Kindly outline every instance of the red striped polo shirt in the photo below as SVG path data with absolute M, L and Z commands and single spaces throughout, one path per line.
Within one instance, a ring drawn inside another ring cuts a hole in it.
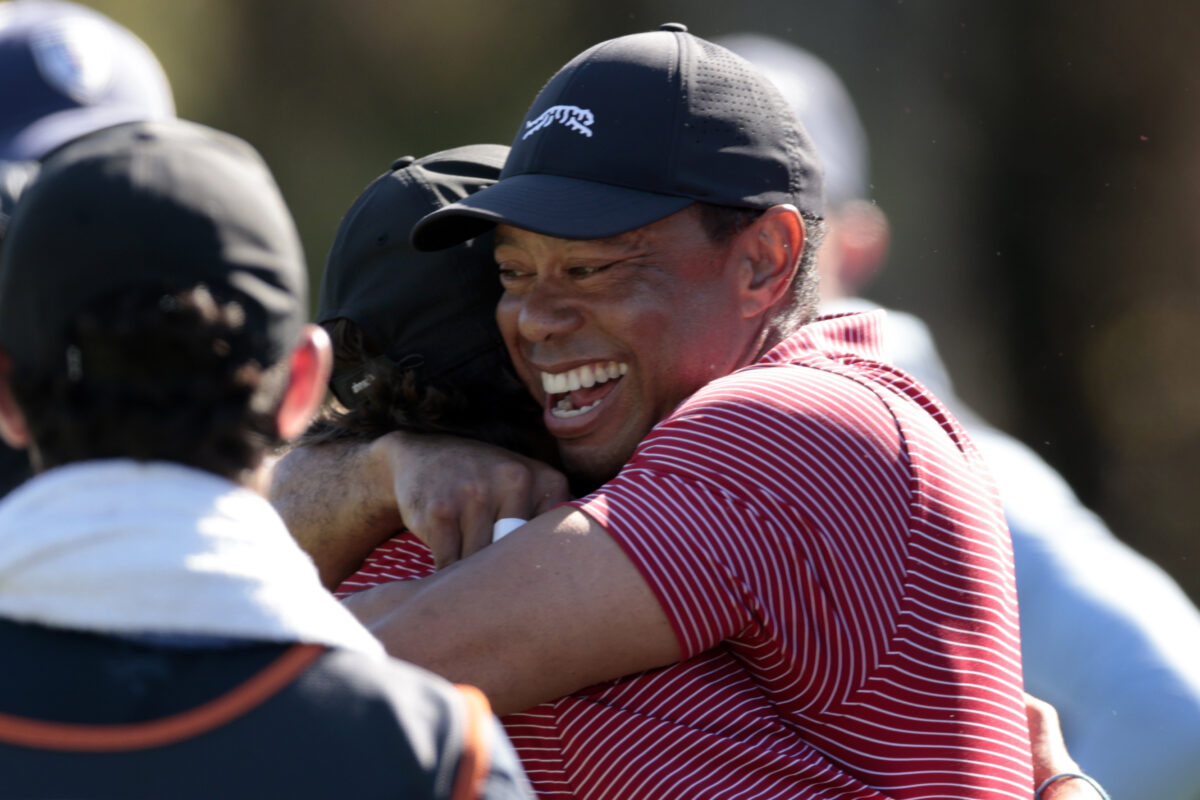
M 1011 549 L 998 500 L 977 455 L 954 420 L 913 378 L 884 364 L 877 338 L 881 312 L 822 320 L 804 327 L 754 365 L 705 386 L 650 432 L 618 477 L 575 505 L 607 529 L 648 581 L 673 625 L 686 660 L 679 664 L 595 686 L 503 720 L 540 797 L 599 800 L 725 798 L 1029 798 L 1032 782 L 1024 712 Z M 392 556 L 415 558 L 424 545 L 393 540 Z
M 1010 542 L 991 480 L 958 425 L 914 379 L 882 362 L 876 313 L 823 320 L 806 326 L 754 365 L 706 385 L 652 430 L 616 479 L 574 504 L 607 529 L 646 578 L 673 624 L 685 662 L 604 684 L 505 720 L 534 785 L 543 797 L 611 798 L 1028 798 L 1032 790 Z
M 435 570 L 433 555 L 427 546 L 412 533 L 405 531 L 397 534 L 377 547 L 362 564 L 357 571 L 338 586 L 334 593 L 339 599 L 377 585 L 398 580 L 409 580 L 430 576 Z

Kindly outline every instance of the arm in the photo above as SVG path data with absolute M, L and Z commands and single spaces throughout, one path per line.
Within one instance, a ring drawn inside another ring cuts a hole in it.
M 370 442 L 335 442 L 296 448 L 275 465 L 269 496 L 298 542 L 314 558 L 326 587 L 334 587 L 351 574 L 374 548 L 398 530 L 410 530 L 430 546 L 439 569 L 490 544 L 495 520 L 505 517 L 530 518 L 569 498 L 566 477 L 547 465 L 493 446 L 459 438 L 395 431 Z
M 416 590 L 404 589 L 388 603 L 363 597 L 356 612 L 395 656 L 417 663 L 452 680 L 481 687 L 499 714 L 518 711 L 596 683 L 679 661 L 680 648 L 668 619 L 638 570 L 603 528 L 580 511 L 561 507 L 526 524 L 496 544 L 420 582 Z M 395 591 L 387 585 L 362 593 L 368 595 Z
M 268 496 L 296 540 L 316 563 L 323 584 L 331 590 L 352 573 L 373 550 L 401 526 L 400 514 L 388 495 L 388 482 L 372 468 L 370 443 L 345 441 L 298 447 L 283 456 L 273 467 Z

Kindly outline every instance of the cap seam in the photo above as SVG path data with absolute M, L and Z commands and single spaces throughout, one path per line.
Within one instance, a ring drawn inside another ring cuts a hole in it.
M 672 36 L 676 42 L 675 55 L 675 62 L 668 74 L 668 82 L 675 82 L 678 86 L 678 90 L 675 94 L 677 98 L 674 111 L 675 117 L 672 128 L 670 145 L 664 178 L 670 178 L 670 184 L 677 187 L 677 173 L 680 141 L 683 131 L 683 121 L 689 118 L 691 84 L 685 78 L 688 74 L 684 68 L 685 46 L 686 32 L 671 31 L 668 35 Z M 690 195 L 675 194 L 679 196 L 690 197 Z M 664 184 L 669 182 L 664 180 Z

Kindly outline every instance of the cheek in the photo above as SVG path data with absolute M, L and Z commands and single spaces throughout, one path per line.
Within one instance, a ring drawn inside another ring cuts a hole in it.
M 520 310 L 519 301 L 506 294 L 502 295 L 496 307 L 495 318 L 501 334 L 512 356 L 513 346 L 516 340 L 517 326 Z
M 496 322 L 510 359 L 523 383 L 536 395 L 533 390 L 534 384 L 524 370 L 520 354 L 518 328 L 520 305 L 518 301 L 510 298 L 506 300 L 507 295 L 502 295 L 495 313 Z

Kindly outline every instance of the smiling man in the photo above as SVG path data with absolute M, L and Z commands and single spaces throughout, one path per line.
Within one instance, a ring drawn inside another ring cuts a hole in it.
M 329 454 L 298 453 L 281 463 L 274 494 L 299 539 L 320 538 L 298 500 L 320 496 L 329 520 L 409 528 L 429 544 L 442 568 L 431 578 L 376 587 L 350 602 L 392 652 L 484 689 L 500 712 L 540 796 L 603 798 L 1027 798 L 1032 790 L 1010 546 L 991 482 L 957 424 L 919 384 L 884 362 L 878 315 L 816 319 L 814 258 L 823 212 L 821 177 L 810 142 L 776 90 L 742 59 L 673 25 L 597 44 L 566 65 L 534 99 L 498 183 L 424 218 L 413 232 L 416 246 L 438 249 L 495 228 L 495 254 L 504 291 L 496 316 L 517 371 L 537 399 L 577 485 L 599 488 L 542 514 L 490 547 L 492 520 L 543 509 L 556 487 L 526 462 L 464 443 L 397 434 L 332 455 L 344 480 L 334 496 L 310 470 Z M 512 490 L 486 491 L 489 478 Z

